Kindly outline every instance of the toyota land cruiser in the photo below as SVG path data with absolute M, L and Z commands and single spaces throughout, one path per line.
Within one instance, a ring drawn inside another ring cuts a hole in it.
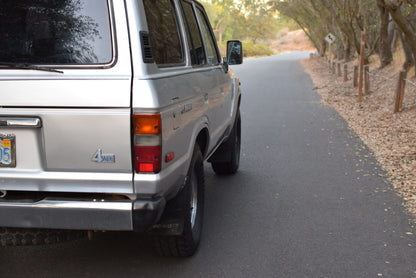
M 70 0 L 54 1 L 4 0 L 0 6 L 0 225 L 0 245 L 40 244 L 59 231 L 81 230 L 86 231 L 100 230 L 150 232 L 155 236 L 155 246 L 162 255 L 189 256 L 195 253 L 200 242 L 204 205 L 204 177 L 203 162 L 208 160 L 217 174 L 233 174 L 238 170 L 240 155 L 241 117 L 239 111 L 241 99 L 239 82 L 227 65 L 242 63 L 242 47 L 239 41 L 228 41 L 227 57 L 221 58 L 209 21 L 202 5 L 194 0 Z

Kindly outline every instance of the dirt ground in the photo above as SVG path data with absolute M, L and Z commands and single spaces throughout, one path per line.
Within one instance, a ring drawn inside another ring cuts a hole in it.
M 305 70 L 309 73 L 324 104 L 334 107 L 347 122 L 352 129 L 372 151 L 390 179 L 396 191 L 403 199 L 403 203 L 411 214 L 416 215 L 416 108 L 416 85 L 407 81 L 402 112 L 394 114 L 394 102 L 399 72 L 404 61 L 400 54 L 395 54 L 394 62 L 390 65 L 383 69 L 379 69 L 378 57 L 371 58 L 370 66 L 370 93 L 364 95 L 361 103 L 358 102 L 358 88 L 353 87 L 352 74 L 353 66 L 358 64 L 358 59 L 348 63 L 348 81 L 344 82 L 342 77 L 332 74 L 324 59 L 316 56 L 302 61 Z M 413 71 L 408 74 L 409 81 L 416 83 Z
M 287 29 L 282 29 L 277 35 L 277 39 L 271 43 L 271 47 L 275 53 L 279 53 L 291 51 L 315 51 L 314 47 L 306 35 L 302 30 L 291 31 L 291 32 Z

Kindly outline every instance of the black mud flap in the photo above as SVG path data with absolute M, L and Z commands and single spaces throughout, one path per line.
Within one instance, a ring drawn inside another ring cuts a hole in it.
M 183 232 L 184 224 L 183 226 L 184 220 L 183 218 L 169 218 L 171 219 L 166 219 L 162 220 L 157 224 L 153 225 L 153 227 L 148 231 L 153 235 L 181 235 Z
M 180 194 L 181 190 L 174 199 L 167 201 L 165 209 L 160 219 L 156 224 L 152 226 L 148 233 L 155 235 L 167 236 L 170 235 L 182 235 L 184 228 L 185 217 L 185 213 L 184 209 L 186 200 L 183 197 L 184 194 Z
M 160 219 L 163 211 L 165 207 L 166 202 L 164 198 L 159 199 L 150 201 L 138 201 L 134 202 L 133 207 L 133 230 L 136 232 L 145 232 Z

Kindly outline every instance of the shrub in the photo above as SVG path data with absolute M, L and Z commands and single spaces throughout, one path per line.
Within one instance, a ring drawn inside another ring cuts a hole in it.
M 243 51 L 244 57 L 248 57 L 265 56 L 270 56 L 274 54 L 273 50 L 262 42 L 258 43 L 254 43 L 253 41 L 243 41 Z
M 273 50 L 262 42 L 258 43 L 254 43 L 254 42 L 250 40 L 248 41 L 243 41 L 243 53 L 244 57 L 251 57 L 266 56 L 270 56 L 274 54 Z M 226 42 L 218 42 L 218 46 L 220 51 L 221 57 L 226 56 Z

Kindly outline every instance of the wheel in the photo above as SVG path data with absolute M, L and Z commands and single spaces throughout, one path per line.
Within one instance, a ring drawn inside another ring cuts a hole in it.
M 68 241 L 82 238 L 87 236 L 87 231 L 60 230 L 49 229 L 15 228 L 5 228 L 1 227 L 0 230 L 0 246 L 15 246 L 36 245 L 53 244 L 55 243 Z
M 199 245 L 202 231 L 204 207 L 204 176 L 202 155 L 198 145 L 196 144 L 187 177 L 187 183 L 178 195 L 172 200 L 169 202 L 175 203 L 175 207 L 179 203 L 183 210 L 183 232 L 179 235 L 157 236 L 154 237 L 154 244 L 157 251 L 161 256 L 182 257 L 188 257 L 193 255 L 196 251 Z
M 241 141 L 241 118 L 240 113 L 238 110 L 234 125 L 229 137 L 219 148 L 214 155 L 215 157 L 216 153 L 220 159 L 216 159 L 212 160 L 211 165 L 214 171 L 218 175 L 222 175 L 235 174 L 238 170 L 240 161 Z

